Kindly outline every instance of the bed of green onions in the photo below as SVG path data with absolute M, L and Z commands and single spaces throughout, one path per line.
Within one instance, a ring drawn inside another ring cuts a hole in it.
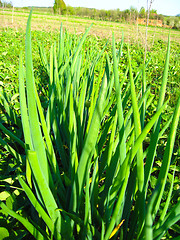
M 43 47 L 39 45 L 42 62 L 49 76 L 46 107 L 42 107 L 33 72 L 33 66 L 31 44 L 31 26 L 32 10 L 27 25 L 26 34 L 25 69 L 23 65 L 23 57 L 21 52 L 19 63 L 19 94 L 21 122 L 17 118 L 17 124 L 23 128 L 24 140 L 20 139 L 0 123 L 1 130 L 24 149 L 26 156 L 26 172 L 17 171 L 18 180 L 27 197 L 38 214 L 39 220 L 32 215 L 27 218 L 8 208 L 2 200 L 0 206 L 2 210 L 22 223 L 27 230 L 36 239 L 95 239 L 99 240 L 118 239 L 160 240 L 171 226 L 180 220 L 180 202 L 169 210 L 169 206 L 173 189 L 173 179 L 166 200 L 161 204 L 170 166 L 179 118 L 180 110 L 180 97 L 177 103 L 174 112 L 165 125 L 161 129 L 161 115 L 169 101 L 165 98 L 170 50 L 170 40 L 168 43 L 166 59 L 156 112 L 151 116 L 147 118 L 148 110 L 154 97 L 146 83 L 146 65 L 137 73 L 132 73 L 130 51 L 128 49 L 128 64 L 127 69 L 123 76 L 119 74 L 118 65 L 123 49 L 123 38 L 117 51 L 114 36 L 112 38 L 112 54 L 111 58 L 105 50 L 106 46 L 98 53 L 84 48 L 84 44 L 90 28 L 85 33 L 78 44 L 73 45 L 71 36 L 61 28 L 58 43 L 53 43 L 48 58 Z M 157 174 L 157 180 L 155 188 L 149 191 L 149 184 L 159 139 L 169 126 L 170 129 L 160 169 Z M 0 144 L 11 153 L 13 157 L 23 162 L 21 154 L 4 140 L 0 137 Z M 140 90 L 136 87 L 137 83 L 143 85 Z M 12 110 L 9 110 L 9 115 L 13 116 Z M 98 75 L 95 70 L 98 65 Z M 149 142 L 144 143 L 148 137 Z

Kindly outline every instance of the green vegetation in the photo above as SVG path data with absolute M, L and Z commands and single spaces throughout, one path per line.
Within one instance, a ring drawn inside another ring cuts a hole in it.
M 12 2 L 4 1 L 5 0 L 0 0 L 0 7 L 8 8 L 12 8 L 13 7 Z
M 149 240 L 166 239 L 178 239 L 180 231 L 178 223 L 180 219 L 179 170 L 179 126 L 180 104 L 179 91 L 180 49 L 177 43 L 173 42 L 170 49 L 170 40 L 166 43 L 159 39 L 155 39 L 153 46 L 147 54 L 147 61 L 144 66 L 144 51 L 142 45 L 124 43 L 123 36 L 121 42 L 116 43 L 113 34 L 112 43 L 87 35 L 91 27 L 80 37 L 63 30 L 62 25 L 57 41 L 57 33 L 35 31 L 31 32 L 31 15 L 29 16 L 25 37 L 22 31 L 15 31 L 11 29 L 1 32 L 2 45 L 0 63 L 1 70 L 0 81 L 0 146 L 1 152 L 0 171 L 1 175 L 0 182 L 0 233 L 4 238 L 25 239 L 141 239 Z M 23 54 L 25 50 L 25 68 L 23 64 Z M 23 41 L 24 36 L 26 40 L 25 47 Z
M 8 2 L 6 1 L 0 0 L 0 7 L 8 8 L 12 8 L 13 7 L 12 2 Z
M 111 10 L 106 10 L 102 9 L 100 10 L 88 8 L 78 7 L 74 7 L 67 6 L 67 10 L 66 14 L 74 15 L 79 16 L 85 16 L 89 17 L 93 19 L 97 19 L 109 21 L 123 22 L 124 21 L 134 22 L 137 18 L 137 17 L 142 18 L 146 18 L 146 14 L 147 14 L 146 10 L 142 7 L 138 13 L 138 11 L 135 7 L 131 6 L 130 9 L 127 9 L 123 11 L 119 9 Z M 150 11 L 150 19 L 157 19 L 161 20 L 163 19 L 163 15 L 159 14 L 157 14 L 157 11 L 153 9 L 151 10 Z
M 64 14 L 66 10 L 66 5 L 63 0 L 55 0 L 53 8 L 54 12 L 55 13 Z
M 164 24 L 169 26 L 175 29 L 180 29 L 180 17 L 176 16 L 177 17 L 165 17 L 163 23 L 164 21 Z

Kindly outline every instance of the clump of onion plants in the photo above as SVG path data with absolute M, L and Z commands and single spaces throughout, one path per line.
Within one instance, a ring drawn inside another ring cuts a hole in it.
M 167 106 L 168 102 L 165 98 L 170 50 L 170 40 L 168 44 L 164 72 L 156 110 L 150 117 L 147 112 L 154 99 L 150 86 L 146 85 L 146 63 L 138 73 L 132 73 L 130 50 L 128 50 L 128 65 L 125 74 L 120 76 L 118 66 L 123 49 L 123 38 L 117 51 L 114 36 L 112 38 L 112 61 L 105 49 L 106 45 L 99 53 L 87 48 L 85 41 L 90 28 L 85 33 L 79 42 L 76 38 L 74 44 L 70 35 L 61 28 L 58 43 L 54 43 L 51 47 L 48 58 L 43 47 L 39 45 L 41 60 L 49 77 L 48 87 L 42 91 L 45 95 L 46 103 L 41 102 L 34 77 L 31 44 L 31 12 L 28 20 L 26 32 L 25 69 L 23 65 L 23 57 L 21 52 L 19 63 L 19 97 L 21 122 L 5 100 L 4 100 L 6 112 L 12 120 L 18 119 L 17 123 L 23 132 L 23 139 L 19 137 L 0 123 L 0 127 L 5 137 L 0 139 L 0 144 L 21 164 L 16 170 L 20 194 L 26 193 L 27 204 L 32 210 L 30 215 L 22 214 L 19 208 L 15 210 L 9 207 L 5 200 L 0 201 L 1 212 L 6 216 L 10 216 L 21 222 L 25 230 L 36 239 L 97 239 L 101 240 L 116 239 L 134 239 L 157 240 L 162 238 L 167 232 L 180 218 L 180 202 L 170 206 L 173 190 L 174 172 L 170 169 L 176 133 L 180 111 L 180 98 L 177 103 L 173 115 L 162 128 L 161 121 L 161 115 Z M 155 173 L 152 168 L 156 163 L 156 154 L 159 141 L 168 128 L 169 134 L 165 144 L 160 166 Z M 155 183 L 151 187 L 150 182 L 151 177 L 155 178 Z M 25 165 L 26 170 L 22 171 L 21 163 Z M 141 81 L 142 89 L 136 88 Z M 168 187 L 168 193 L 165 198 L 164 193 Z M 11 139 L 12 143 L 6 141 L 6 137 Z M 3 227 L 2 231 L 7 232 L 7 228 Z M 16 149 L 13 143 L 19 144 Z M 171 185 L 167 184 L 171 177 Z

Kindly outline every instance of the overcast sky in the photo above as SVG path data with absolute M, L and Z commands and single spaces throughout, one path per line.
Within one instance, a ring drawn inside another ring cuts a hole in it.
M 147 4 L 147 0 L 64 0 L 65 4 L 70 6 L 77 7 L 83 7 L 101 9 L 106 9 L 106 10 L 119 8 L 120 10 L 124 10 L 130 8 L 130 6 L 133 6 L 139 9 L 143 6 L 146 8 Z M 180 14 L 180 0 L 154 0 L 152 7 L 152 8 L 157 10 L 158 14 L 171 15 L 175 15 Z M 54 0 L 11 0 L 11 1 L 15 7 L 17 6 L 21 7 L 26 6 L 39 6 L 44 7 L 53 6 Z

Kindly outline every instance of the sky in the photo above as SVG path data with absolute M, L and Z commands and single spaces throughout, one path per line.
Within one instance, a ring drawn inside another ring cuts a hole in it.
M 147 0 L 64 0 L 65 4 L 70 6 L 77 7 L 83 7 L 101 9 L 106 9 L 106 10 L 119 8 L 121 10 L 129 9 L 132 6 L 137 8 L 139 10 L 143 5 L 147 10 Z M 152 6 L 153 9 L 156 9 L 158 14 L 160 14 L 172 16 L 179 14 L 180 14 L 180 0 L 154 0 Z M 53 6 L 54 0 L 11 0 L 12 4 L 16 7 L 35 6 L 48 7 Z

